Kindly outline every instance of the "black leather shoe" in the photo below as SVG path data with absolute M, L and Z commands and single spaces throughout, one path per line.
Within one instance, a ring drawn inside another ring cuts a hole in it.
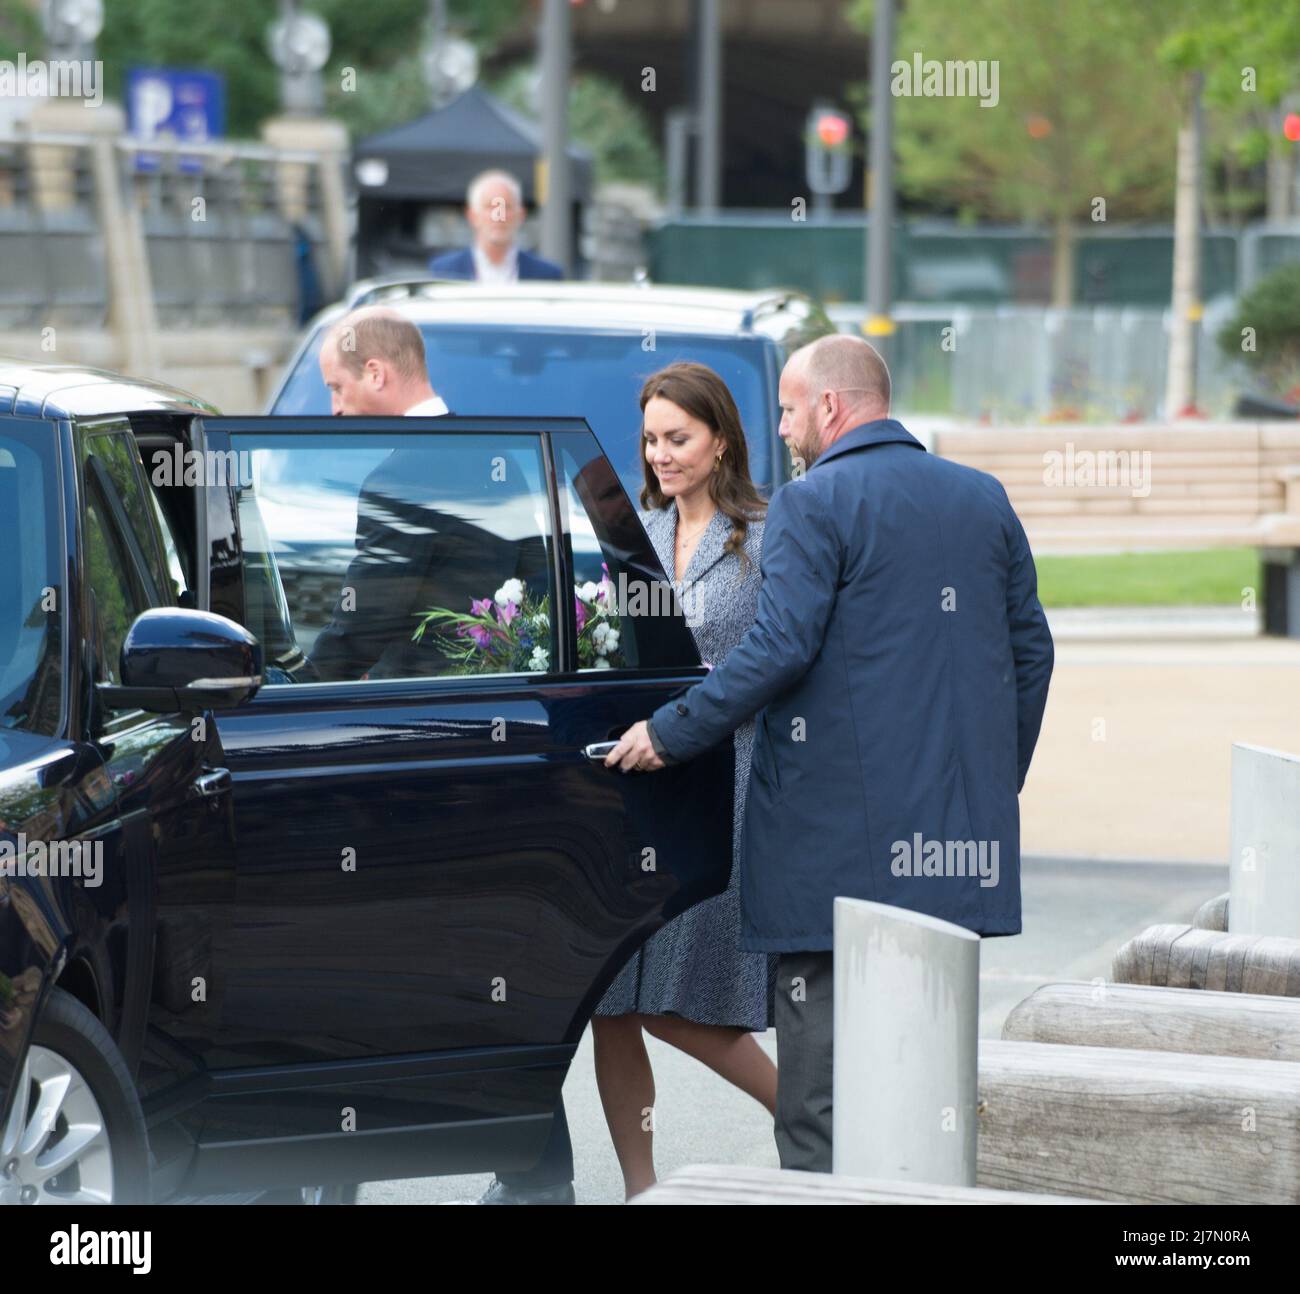
M 572 1183 L 540 1188 L 517 1188 L 509 1186 L 498 1179 L 494 1179 L 491 1185 L 479 1199 L 477 1203 L 487 1205 L 575 1205 L 575 1193 Z

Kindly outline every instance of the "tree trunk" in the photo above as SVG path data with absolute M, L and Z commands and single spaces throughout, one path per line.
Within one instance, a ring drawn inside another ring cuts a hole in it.
M 1065 308 L 1073 304 L 1075 257 L 1076 241 L 1073 227 L 1068 213 L 1059 213 L 1056 218 L 1053 233 L 1052 295 L 1051 303 L 1053 307 Z
M 1270 145 L 1266 169 L 1266 192 L 1267 196 L 1266 219 L 1270 222 L 1288 222 L 1292 216 L 1294 176 L 1294 144 L 1281 138 L 1282 123 L 1287 111 L 1294 109 L 1295 101 L 1294 96 L 1287 96 L 1277 111 L 1269 114 L 1269 131 Z
M 1183 118 L 1178 130 L 1170 341 L 1164 415 L 1171 419 L 1195 404 L 1196 346 L 1201 312 L 1200 293 L 1200 228 L 1199 205 L 1201 161 L 1201 132 L 1200 99 L 1203 74 L 1198 71 L 1186 74 Z

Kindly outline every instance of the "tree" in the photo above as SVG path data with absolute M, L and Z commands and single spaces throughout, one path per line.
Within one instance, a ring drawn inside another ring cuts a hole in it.
M 1052 303 L 1065 306 L 1072 299 L 1074 224 L 1081 219 L 1134 219 L 1169 213 L 1177 109 L 1176 78 L 1155 56 L 1178 0 L 1148 0 L 1136 7 L 1108 0 L 1064 0 L 1026 5 L 1005 0 L 911 0 L 902 7 L 894 56 L 896 67 L 920 53 L 924 62 L 973 61 L 997 68 L 997 97 L 950 97 L 912 92 L 898 95 L 895 107 L 898 182 L 904 195 L 950 206 L 961 216 L 1049 222 L 1054 230 Z M 853 19 L 869 30 L 872 0 L 855 0 Z
M 236 137 L 256 136 L 264 119 L 280 111 L 279 74 L 267 48 L 266 34 L 279 9 L 267 0 L 189 0 L 179 8 L 175 0 L 105 0 L 105 25 L 97 47 L 104 62 L 108 94 L 121 100 L 127 70 L 134 65 L 201 67 L 222 73 L 226 80 L 228 133 Z M 406 120 L 429 108 L 418 59 L 428 20 L 428 0 L 318 0 L 306 7 L 319 14 L 331 27 L 332 53 L 324 72 L 327 104 L 354 129 L 364 133 Z M 487 50 L 524 12 L 525 0 L 450 0 L 451 25 Z M 344 67 L 356 69 L 356 91 L 340 90 Z
M 1168 418 L 1195 410 L 1195 342 L 1202 309 L 1199 297 L 1199 201 L 1202 183 L 1200 114 L 1202 93 L 1213 103 L 1239 112 L 1243 95 L 1262 95 L 1265 105 L 1276 104 L 1295 78 L 1300 37 L 1300 11 L 1289 5 L 1275 5 L 1269 0 L 1184 0 L 1174 28 L 1159 49 L 1161 60 L 1181 76 L 1182 106 L 1179 137 L 1173 280 L 1172 321 L 1165 406 Z
M 1240 299 L 1235 315 L 1222 328 L 1218 335 L 1218 345 L 1226 356 L 1243 362 L 1271 393 L 1294 399 L 1300 384 L 1300 262 L 1282 266 L 1263 278 Z
M 662 160 L 653 133 L 641 108 L 611 79 L 580 71 L 571 77 L 569 101 L 569 127 L 572 140 L 592 152 L 597 182 L 617 180 L 645 183 L 659 190 L 663 180 Z M 493 92 L 512 108 L 526 116 L 537 117 L 533 96 L 536 76 L 534 66 L 527 64 L 515 67 L 491 85 Z

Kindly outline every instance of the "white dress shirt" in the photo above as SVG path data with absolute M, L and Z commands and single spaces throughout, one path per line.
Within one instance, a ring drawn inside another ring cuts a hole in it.
M 494 264 L 482 251 L 476 242 L 472 248 L 477 281 L 491 283 L 514 282 L 518 280 L 518 248 L 512 245 L 501 264 Z
M 441 397 L 435 394 L 432 398 L 420 402 L 405 411 L 404 416 L 417 416 L 432 417 L 448 415 L 449 409 Z

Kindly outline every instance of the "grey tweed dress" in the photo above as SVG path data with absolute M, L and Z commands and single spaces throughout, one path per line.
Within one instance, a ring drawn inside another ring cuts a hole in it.
M 702 1023 L 763 1031 L 773 1024 L 775 955 L 740 951 L 741 911 L 739 886 L 743 820 L 755 727 L 751 720 L 735 732 L 734 840 L 732 870 L 728 890 L 687 910 L 654 933 L 622 969 L 595 1010 L 597 1015 L 671 1014 Z M 718 666 L 755 620 L 760 583 L 759 569 L 764 523 L 761 519 L 749 522 L 745 547 L 750 563 L 744 570 L 738 556 L 723 550 L 733 524 L 719 509 L 700 538 L 680 586 L 683 607 L 703 661 Z M 677 519 L 675 502 L 664 508 L 639 514 L 666 573 L 673 574 Z

